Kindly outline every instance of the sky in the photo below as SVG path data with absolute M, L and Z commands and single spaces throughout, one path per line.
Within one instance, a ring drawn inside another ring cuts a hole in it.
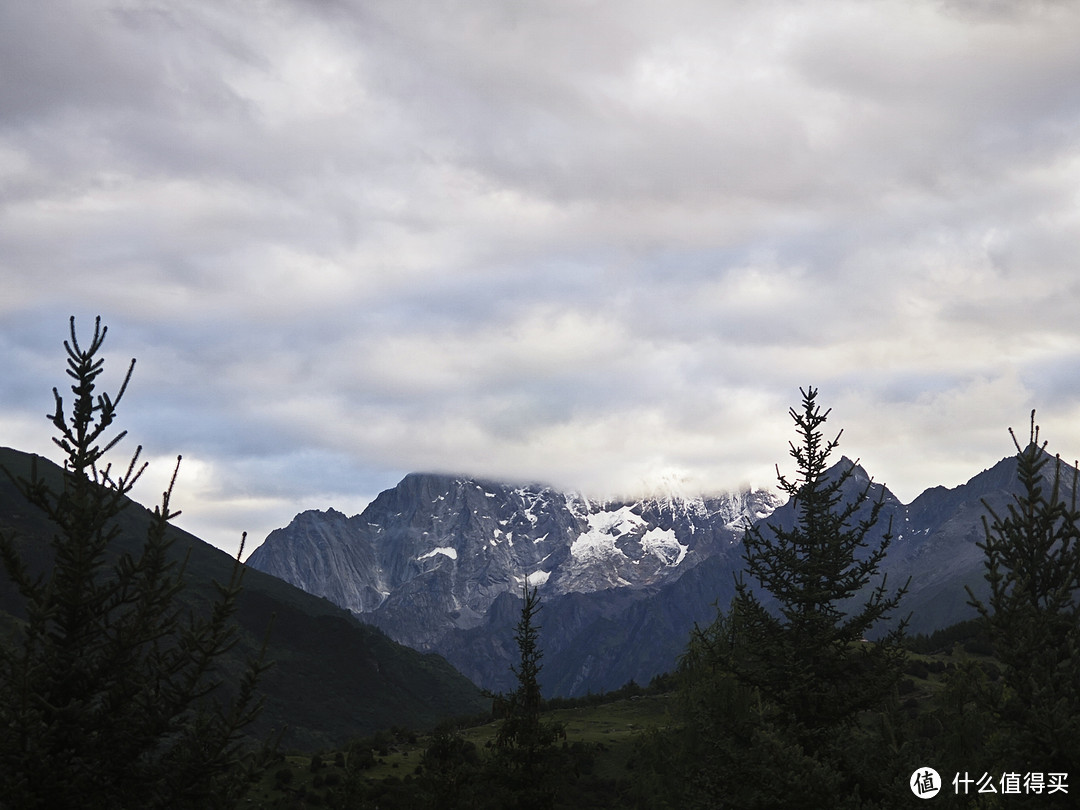
M 776 484 L 776 466 L 790 475 L 791 407 L 813 385 L 846 454 L 907 503 L 929 486 L 957 486 L 1012 452 L 1011 426 L 1025 439 L 1033 408 L 1051 449 L 1071 461 L 1080 449 L 1080 3 L 923 0 L 618 0 L 184 0 L 17 0 L 0 4 L 0 444 L 58 459 L 49 422 L 53 386 L 66 387 L 64 345 L 70 315 L 86 340 L 98 315 L 107 326 L 105 390 L 116 388 L 131 357 L 138 361 L 117 421 L 150 464 L 136 496 L 156 502 L 180 453 L 184 457 L 173 499 L 180 526 L 233 553 L 244 530 L 251 549 L 302 510 L 334 508 L 351 515 L 413 470 L 552 484 L 598 498 L 674 491 L 689 495 Z

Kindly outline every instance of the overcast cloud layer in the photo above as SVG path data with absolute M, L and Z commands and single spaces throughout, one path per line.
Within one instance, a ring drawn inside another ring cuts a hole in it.
M 601 497 L 674 484 L 691 493 L 773 483 L 794 432 L 787 411 L 807 384 L 819 387 L 846 452 L 907 502 L 928 486 L 959 484 L 1011 452 L 1009 425 L 1023 436 L 1033 407 L 1052 446 L 1069 459 L 1080 454 L 1080 3 L 880 1 L 456 2 L 50 0 L 0 3 L 0 443 L 57 457 L 49 442 L 52 385 L 64 385 L 62 344 L 71 313 L 87 333 L 98 313 L 109 326 L 110 381 L 117 382 L 129 357 L 139 360 L 121 420 L 153 462 L 141 499 L 152 503 L 180 452 L 179 524 L 230 550 L 245 529 L 255 544 L 302 509 L 333 506 L 349 513 L 414 469 L 553 483 Z

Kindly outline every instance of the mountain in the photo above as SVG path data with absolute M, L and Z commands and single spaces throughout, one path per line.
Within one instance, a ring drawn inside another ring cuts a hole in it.
M 909 617 L 909 633 L 926 633 L 975 617 L 965 586 L 981 598 L 989 592 L 984 577 L 984 553 L 976 544 L 984 540 L 982 518 L 986 513 L 985 503 L 999 510 L 1017 491 L 1015 457 L 1008 457 L 954 489 L 935 487 L 922 493 L 909 505 L 903 504 L 885 485 L 875 482 L 861 466 L 845 458 L 826 473 L 827 477 L 837 475 L 841 469 L 851 469 L 852 473 L 842 490 L 845 502 L 850 502 L 869 486 L 867 504 L 855 513 L 853 522 L 869 516 L 871 502 L 881 500 L 883 504 L 875 530 L 867 541 L 875 548 L 887 531 L 892 535 L 887 554 L 879 570 L 885 576 L 891 591 L 907 583 L 908 590 L 895 618 Z M 790 528 L 795 520 L 793 505 L 785 504 L 770 516 L 768 524 Z M 888 628 L 880 627 L 875 631 L 882 634 Z
M 476 687 L 438 655 L 420 652 L 391 641 L 384 633 L 357 620 L 349 611 L 250 567 L 246 572 L 236 619 L 241 631 L 241 642 L 233 658 L 224 663 L 225 671 L 239 671 L 241 659 L 256 651 L 267 638 L 266 659 L 275 663 L 259 684 L 266 697 L 265 709 L 253 731 L 258 734 L 284 728 L 283 747 L 309 749 L 343 745 L 349 740 L 394 725 L 427 729 L 446 717 L 485 711 L 491 707 Z M 33 571 L 43 571 L 49 566 L 48 543 L 53 527 L 32 507 L 28 505 L 10 479 L 0 471 L 0 530 L 14 536 L 23 556 Z M 234 562 L 229 555 L 176 528 L 173 551 L 178 559 L 188 555 L 184 596 L 194 604 L 212 590 L 212 581 L 227 581 Z M 116 553 L 141 548 L 150 512 L 133 502 L 121 516 L 122 531 L 116 542 Z M 20 600 L 9 580 L 0 572 L 0 628 L 20 619 Z M 19 477 L 27 475 L 33 457 L 0 447 L 0 467 Z M 39 474 L 59 483 L 60 469 L 45 459 L 35 458 Z
M 517 651 L 512 637 L 524 582 L 539 586 L 543 601 L 540 640 L 545 654 L 541 681 L 549 694 L 575 694 L 615 688 L 630 679 L 646 680 L 671 666 L 694 622 L 709 620 L 716 595 L 713 579 L 737 565 L 742 525 L 769 515 L 780 502 L 775 494 L 760 490 L 709 498 L 669 497 L 628 502 L 602 502 L 540 486 L 521 486 L 442 475 L 409 474 L 394 488 L 381 493 L 360 515 L 349 517 L 333 510 L 302 512 L 288 527 L 272 532 L 247 563 L 347 608 L 399 641 L 420 650 L 438 652 L 484 688 L 505 690 L 514 684 L 510 668 Z M 684 588 L 673 586 L 689 576 Z
M 540 643 L 544 656 L 540 679 L 546 695 L 574 696 L 617 688 L 631 679 L 643 683 L 674 666 L 695 623 L 706 623 L 730 603 L 742 561 L 741 536 L 747 521 L 790 527 L 795 509 L 768 491 L 750 491 L 711 498 L 657 498 L 628 502 L 602 502 L 540 486 L 519 486 L 445 475 L 411 474 L 379 496 L 360 515 L 349 517 L 333 510 L 302 512 L 285 528 L 273 531 L 247 562 L 347 608 L 409 647 L 442 654 L 460 671 L 485 688 L 504 692 L 515 685 L 510 669 L 517 653 L 513 637 L 524 581 L 538 586 L 542 599 Z M 1017 490 L 1015 457 L 1008 457 L 958 488 L 932 487 L 906 506 L 853 461 L 843 458 L 827 475 L 853 468 L 844 493 L 851 499 L 869 484 L 871 498 L 884 500 L 879 532 L 892 531 L 891 547 L 882 568 L 891 587 L 910 585 L 896 618 L 910 614 L 910 631 L 927 633 L 973 616 L 965 586 L 986 594 L 982 551 L 984 502 L 1000 511 Z
M 928 633 L 977 615 L 968 602 L 967 586 L 983 601 L 990 591 L 985 578 L 984 552 L 977 545 L 985 540 L 983 520 L 988 514 L 987 505 L 998 514 L 1005 514 L 1012 498 L 1020 493 L 1015 456 L 1009 456 L 956 488 L 933 487 L 920 494 L 894 521 L 894 538 L 885 567 L 892 577 L 911 576 L 907 609 L 914 611 L 909 629 L 914 633 Z M 1060 468 L 1063 481 L 1071 481 L 1075 471 L 1063 463 Z M 1052 461 L 1044 470 L 1044 475 L 1054 475 Z

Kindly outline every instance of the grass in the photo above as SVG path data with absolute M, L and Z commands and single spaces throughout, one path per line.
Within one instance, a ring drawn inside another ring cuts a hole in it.
M 664 729 L 676 721 L 676 693 L 642 694 L 597 702 L 585 701 L 571 707 L 550 709 L 544 713 L 545 720 L 563 725 L 567 745 L 582 744 L 594 753 L 594 778 L 612 782 L 625 781 L 632 769 L 637 739 L 649 729 Z M 331 790 L 345 778 L 348 751 L 325 750 L 316 754 L 291 754 L 270 769 L 250 796 L 252 807 L 279 808 L 320 805 Z M 948 670 L 971 663 L 982 667 L 991 681 L 997 678 L 998 664 L 975 640 L 959 638 L 927 652 L 909 652 L 907 668 L 900 689 L 900 699 L 914 715 L 923 711 L 943 688 Z M 397 729 L 358 742 L 363 750 L 373 750 L 373 763 L 361 772 L 363 781 L 371 785 L 415 778 L 431 736 Z M 500 722 L 492 721 L 458 729 L 459 736 L 484 752 L 492 746 Z M 279 774 L 288 770 L 287 785 L 282 786 Z M 312 762 L 316 755 L 323 765 L 312 770 Z
M 624 778 L 634 750 L 636 736 L 650 728 L 662 728 L 670 723 L 674 697 L 669 694 L 638 696 L 606 703 L 552 710 L 544 714 L 546 720 L 564 725 L 567 746 L 582 742 L 596 752 L 595 773 L 597 777 L 611 780 Z M 319 806 L 321 798 L 312 803 L 313 794 L 322 797 L 345 778 L 347 752 L 323 751 L 315 755 L 291 753 L 269 769 L 261 781 L 249 794 L 250 806 L 270 808 L 295 806 L 297 797 L 303 796 L 308 806 Z M 398 731 L 376 736 L 385 747 L 374 751 L 374 764 L 362 772 L 364 781 L 373 784 L 397 778 L 403 780 L 416 774 L 431 737 Z M 459 736 L 486 751 L 494 741 L 499 722 L 494 721 L 459 730 Z M 317 756 L 323 766 L 312 769 L 312 762 Z M 290 772 L 288 778 L 280 776 L 286 771 Z

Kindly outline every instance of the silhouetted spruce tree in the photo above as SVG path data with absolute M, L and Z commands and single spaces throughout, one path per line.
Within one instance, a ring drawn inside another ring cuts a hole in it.
M 743 539 L 746 571 L 776 601 L 776 613 L 770 612 L 741 576 L 732 603 L 708 627 L 695 628 L 677 671 L 679 723 L 675 729 L 643 738 L 635 787 L 640 806 L 690 808 L 866 808 L 896 792 L 898 742 L 887 733 L 893 693 L 904 663 L 903 621 L 876 644 L 863 643 L 863 636 L 896 608 L 906 588 L 890 593 L 884 579 L 872 586 L 888 544 L 888 531 L 876 528 L 884 502 L 870 497 L 870 482 L 859 488 L 853 486 L 854 465 L 830 474 L 828 458 L 840 438 L 824 441 L 821 429 L 829 414 L 816 405 L 816 389 L 804 390 L 801 410 L 790 409 L 800 440 L 790 446 L 797 472 L 793 480 L 778 474 L 781 489 L 789 496 L 794 518 L 790 529 L 774 523 L 748 527 Z
M 789 496 L 795 513 L 794 525 L 789 529 L 772 523 L 748 527 L 743 539 L 746 572 L 777 601 L 778 615 L 767 610 L 742 577 L 737 583 L 733 607 L 737 633 L 749 642 L 733 663 L 735 677 L 756 689 L 802 729 L 801 739 L 812 748 L 817 733 L 853 724 L 861 711 L 881 707 L 901 675 L 905 656 L 902 641 L 906 619 L 875 643 L 862 643 L 869 631 L 888 619 L 906 592 L 907 585 L 890 593 L 884 574 L 859 605 L 851 603 L 876 577 L 889 545 L 891 526 L 882 531 L 878 524 L 884 500 L 870 498 L 870 480 L 854 498 L 845 498 L 845 488 L 852 479 L 856 464 L 827 477 L 830 453 L 838 446 L 840 435 L 828 442 L 821 433 L 830 411 L 818 407 L 816 388 L 802 390 L 801 410 L 790 409 L 800 441 L 789 450 L 797 468 L 794 480 L 777 473 L 781 490 Z
M 538 644 L 539 628 L 534 621 L 541 607 L 536 587 L 523 586 L 523 604 L 520 618 L 516 628 L 514 638 L 519 650 L 519 664 L 512 669 L 518 681 L 518 689 L 510 696 L 507 706 L 507 714 L 498 731 L 497 744 L 500 748 L 515 748 L 530 754 L 542 743 L 541 724 L 542 696 L 538 680 L 541 664 L 542 653 Z
M 541 604 L 536 587 L 531 587 L 526 580 L 523 586 L 523 606 L 514 636 L 519 652 L 519 664 L 512 668 L 519 685 L 505 702 L 505 715 L 497 731 L 495 741 L 496 756 L 494 764 L 499 771 L 505 774 L 513 797 L 513 807 L 548 807 L 554 800 L 554 742 L 560 736 L 565 736 L 561 726 L 542 720 L 543 700 L 538 678 L 542 666 L 540 662 L 543 654 L 538 643 L 539 629 L 536 620 Z
M 989 703 L 999 729 L 992 742 L 1004 767 L 1025 772 L 1074 772 L 1080 760 L 1080 510 L 1077 503 L 1077 468 L 1064 466 L 1059 457 L 1051 457 L 1039 441 L 1039 430 L 1032 411 L 1029 442 L 1022 447 L 1010 429 L 1017 452 L 1017 474 L 1020 490 L 1002 515 L 986 505 L 989 515 L 984 520 L 985 541 L 979 544 L 986 556 L 986 578 L 990 587 L 989 604 L 984 604 L 968 590 L 970 598 L 988 629 L 998 658 L 1004 666 L 1004 689 L 999 699 Z
M 132 505 L 127 497 L 143 470 L 137 449 L 124 470 L 116 471 L 104 458 L 126 434 L 108 435 L 135 365 L 133 360 L 115 397 L 95 390 L 104 362 L 98 355 L 107 332 L 98 319 L 89 346 L 79 345 L 72 317 L 70 342 L 65 341 L 74 400 L 69 414 L 60 393 L 54 388 L 55 412 L 49 417 L 59 434 L 54 440 L 66 456 L 61 482 L 45 478 L 35 468 L 15 482 L 28 501 L 47 516 L 56 530 L 51 542 L 51 568 L 44 574 L 33 574 L 20 556 L 14 537 L 0 536 L 0 557 L 26 608 L 13 640 L 0 648 L 0 806 L 12 808 L 220 808 L 237 804 L 260 758 L 240 737 L 261 707 L 255 684 L 264 664 L 253 660 L 233 684 L 231 700 L 220 700 L 221 659 L 238 641 L 232 620 L 241 588 L 242 569 L 238 561 L 227 584 L 215 584 L 217 597 L 202 610 L 181 598 L 184 568 L 172 558 L 169 527 L 172 483 L 151 515 L 143 548 L 136 556 L 118 549 L 122 514 Z

